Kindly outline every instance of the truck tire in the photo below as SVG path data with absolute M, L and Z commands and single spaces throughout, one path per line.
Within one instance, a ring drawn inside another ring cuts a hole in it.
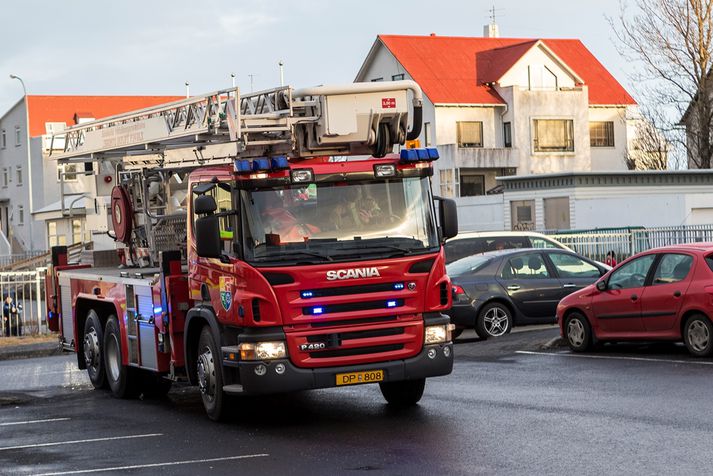
M 113 395 L 118 398 L 133 398 L 138 396 L 139 384 L 139 375 L 136 369 L 123 365 L 122 351 L 121 346 L 121 333 L 119 324 L 116 316 L 110 315 L 107 321 L 104 334 L 104 364 L 106 372 L 106 378 Z
M 205 410 L 209 418 L 214 421 L 219 421 L 225 416 L 224 408 L 225 396 L 222 390 L 223 387 L 221 354 L 218 350 L 216 343 L 209 326 L 204 326 L 201 332 L 198 343 L 196 369 L 198 385 Z
M 89 378 L 95 389 L 106 388 L 106 379 L 103 356 L 103 339 L 104 335 L 100 320 L 96 312 L 92 309 L 88 313 L 84 324 L 83 353 L 86 367 Z
M 420 379 L 391 382 L 383 382 L 379 384 L 383 396 L 389 405 L 397 407 L 405 407 L 412 406 L 418 403 L 422 397 L 425 386 L 425 378 Z

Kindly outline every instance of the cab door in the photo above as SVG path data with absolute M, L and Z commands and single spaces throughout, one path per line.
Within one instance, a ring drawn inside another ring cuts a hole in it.
M 642 310 L 642 318 L 646 331 L 658 332 L 672 329 L 677 321 L 677 317 L 691 280 L 694 257 L 683 253 L 665 253 L 657 262 L 650 286 L 646 287 L 643 293 L 641 302 Z
M 629 335 L 634 336 L 644 332 L 644 327 L 641 315 L 641 300 L 652 265 L 656 258 L 657 254 L 646 254 L 625 263 L 611 273 L 607 281 L 607 289 L 594 295 L 592 302 L 592 313 L 595 318 L 595 325 L 601 333 L 608 336 L 617 335 L 625 336 Z

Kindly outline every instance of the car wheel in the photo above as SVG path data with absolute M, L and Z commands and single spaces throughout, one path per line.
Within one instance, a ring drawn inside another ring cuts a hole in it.
M 573 312 L 566 318 L 564 327 L 565 331 L 565 337 L 570 348 L 572 350 L 576 352 L 583 352 L 589 350 L 592 346 L 592 332 L 591 327 L 586 317 L 577 312 Z
M 454 341 L 463 333 L 465 329 L 462 327 L 457 327 L 451 331 L 452 339 L 452 341 Z
M 83 349 L 83 354 L 86 367 L 89 378 L 92 384 L 96 389 L 100 389 L 106 385 L 106 380 L 105 371 L 102 353 L 103 345 L 103 331 L 100 320 L 97 314 L 94 310 L 90 310 L 87 315 L 84 326 Z
M 495 337 L 499 337 L 510 332 L 513 323 L 513 319 L 511 311 L 505 304 L 494 302 L 484 306 L 480 312 L 476 324 L 476 332 L 478 336 L 484 339 Z
M 699 357 L 705 357 L 710 355 L 713 351 L 713 326 L 707 316 L 700 314 L 689 317 L 685 324 L 683 335 L 685 344 L 689 352 L 693 355 Z
M 422 397 L 425 386 L 425 378 L 420 379 L 391 382 L 383 382 L 379 383 L 382 394 L 388 404 L 397 407 L 406 407 L 414 405 L 418 403 Z
M 132 398 L 138 396 L 139 390 L 139 375 L 137 369 L 123 365 L 123 361 L 121 345 L 121 333 L 117 317 L 113 315 L 108 318 L 105 329 L 104 338 L 104 346 L 103 355 L 107 381 L 111 390 L 113 395 L 119 398 Z

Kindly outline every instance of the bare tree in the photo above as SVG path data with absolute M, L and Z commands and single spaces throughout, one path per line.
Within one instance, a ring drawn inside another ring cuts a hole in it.
M 625 47 L 622 52 L 627 58 L 640 61 L 644 71 L 638 77 L 639 82 L 652 81 L 650 107 L 668 111 L 669 117 L 664 129 L 673 130 L 681 118 L 686 127 L 685 135 L 680 133 L 673 139 L 685 148 L 689 165 L 699 168 L 710 168 L 713 155 L 711 132 L 713 125 L 713 78 L 710 73 L 713 50 L 713 0 L 634 0 L 635 12 L 630 16 L 623 2 L 618 22 L 610 21 L 619 40 Z
M 668 136 L 664 125 L 666 118 L 660 109 L 652 109 L 645 107 L 641 111 L 641 116 L 634 118 L 634 137 L 625 152 L 625 160 L 627 167 L 631 170 L 665 170 L 670 167 L 675 169 L 682 168 L 674 153 L 670 155 L 672 141 Z

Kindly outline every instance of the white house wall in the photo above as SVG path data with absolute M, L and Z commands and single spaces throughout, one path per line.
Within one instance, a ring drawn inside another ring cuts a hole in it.
M 589 107 L 589 122 L 609 121 L 613 122 L 614 136 L 614 147 L 591 147 L 591 171 L 611 171 L 626 170 L 626 156 L 630 140 L 635 128 L 627 123 L 627 108 L 623 107 Z
M 502 87 L 517 86 L 521 89 L 530 89 L 530 70 L 545 67 L 558 79 L 556 84 L 558 88 L 571 88 L 575 86 L 575 80 L 570 72 L 561 67 L 559 62 L 554 60 L 544 48 L 538 45 L 532 48 L 516 62 L 510 70 L 500 78 L 499 83 Z

